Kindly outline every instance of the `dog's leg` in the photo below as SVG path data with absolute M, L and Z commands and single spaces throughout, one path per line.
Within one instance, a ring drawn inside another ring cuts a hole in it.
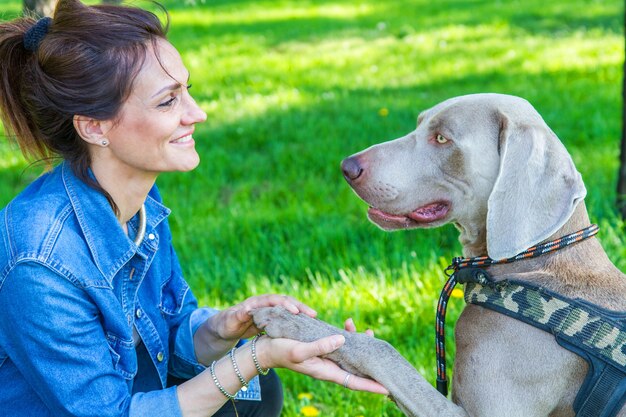
M 467 412 L 438 393 L 388 342 L 359 333 L 351 333 L 334 327 L 326 323 L 302 314 L 295 315 L 280 307 L 270 307 L 253 310 L 253 316 L 257 327 L 264 329 L 268 336 L 275 338 L 287 338 L 306 342 L 310 342 L 334 334 L 343 334 L 346 338 L 346 342 L 341 348 L 326 356 L 345 370 L 356 375 L 370 377 L 385 386 L 400 409 L 409 417 L 467 417 Z

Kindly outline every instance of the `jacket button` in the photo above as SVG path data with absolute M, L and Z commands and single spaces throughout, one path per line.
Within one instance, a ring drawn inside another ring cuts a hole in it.
M 154 240 L 155 239 L 155 235 L 152 233 L 151 232 L 148 236 L 149 241 L 150 240 Z
M 135 314 L 137 318 L 141 318 L 142 314 L 141 310 L 139 309 L 137 309 L 135 313 Z
M 158 362 L 162 362 L 164 358 L 164 356 L 163 352 L 159 351 L 161 352 L 158 352 L 156 357 Z

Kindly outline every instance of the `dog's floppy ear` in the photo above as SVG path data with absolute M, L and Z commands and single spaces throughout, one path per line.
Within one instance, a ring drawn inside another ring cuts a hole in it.
M 580 173 L 576 169 L 570 155 L 557 137 L 548 127 L 538 114 L 518 120 L 498 112 L 500 123 L 499 149 L 500 159 L 499 173 L 489 198 L 486 227 L 487 231 L 487 253 L 493 259 L 509 258 L 548 238 L 564 225 L 572 214 L 577 204 L 584 199 L 586 192 Z

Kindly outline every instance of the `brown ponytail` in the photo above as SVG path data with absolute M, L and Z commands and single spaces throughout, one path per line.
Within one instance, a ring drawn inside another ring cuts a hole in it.
M 25 157 L 36 160 L 60 157 L 68 161 L 76 175 L 84 181 L 105 194 L 115 210 L 115 204 L 104 190 L 90 178 L 88 171 L 91 161 L 86 142 L 81 139 L 73 125 L 74 114 L 102 120 L 115 118 L 131 90 L 134 79 L 145 59 L 148 46 L 165 37 L 168 25 L 163 26 L 153 13 L 134 7 L 111 5 L 86 6 L 77 0 L 59 0 L 47 33 L 42 37 L 34 53 L 24 46 L 24 34 L 37 23 L 34 19 L 27 17 L 0 24 L 0 115 L 6 131 L 18 144 Z

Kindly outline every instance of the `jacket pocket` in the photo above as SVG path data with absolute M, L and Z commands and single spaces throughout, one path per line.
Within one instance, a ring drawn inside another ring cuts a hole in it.
M 166 281 L 165 281 L 161 287 L 161 299 L 159 307 L 162 312 L 166 314 L 173 315 L 177 314 L 181 311 L 186 294 L 189 290 L 189 286 L 181 276 L 174 274 Z
M 107 339 L 109 350 L 111 354 L 113 365 L 116 371 L 120 373 L 125 379 L 133 379 L 137 373 L 137 357 L 133 341 L 124 340 L 111 333 L 107 333 Z

